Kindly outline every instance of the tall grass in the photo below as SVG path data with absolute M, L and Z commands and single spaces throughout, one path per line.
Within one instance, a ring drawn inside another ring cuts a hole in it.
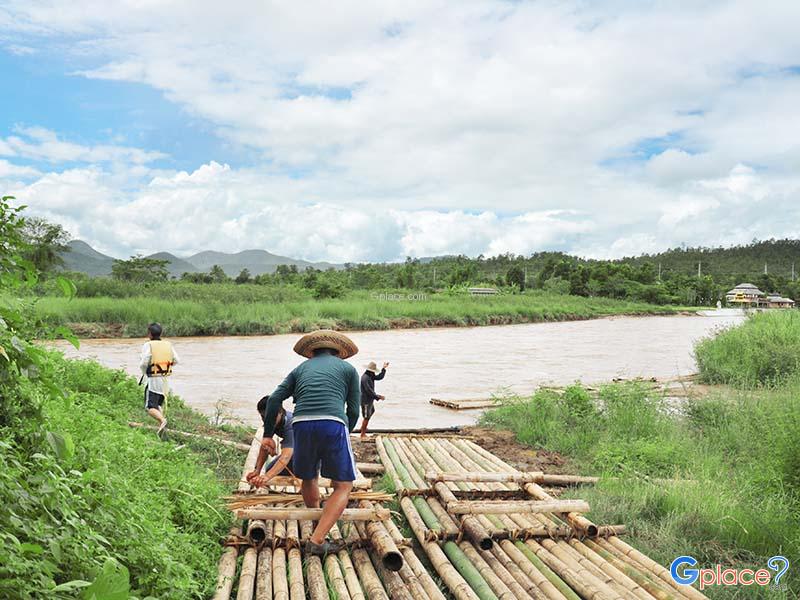
M 149 322 L 160 321 L 173 336 L 202 335 L 243 335 L 303 332 L 322 327 L 356 330 L 444 326 L 486 325 L 581 319 L 620 314 L 671 314 L 675 309 L 631 302 L 540 293 L 488 297 L 442 294 L 352 292 L 343 298 L 320 300 L 307 298 L 272 301 L 237 299 L 237 288 L 260 286 L 220 286 L 220 298 L 167 299 L 147 296 L 123 298 L 98 297 L 69 299 L 52 297 L 40 298 L 36 304 L 37 315 L 50 325 L 85 323 L 123 325 L 123 335 L 139 336 Z M 197 286 L 208 290 L 216 286 Z
M 603 475 L 599 486 L 571 491 L 568 495 L 587 499 L 593 509 L 589 516 L 597 522 L 628 524 L 635 545 L 666 565 L 679 555 L 691 554 L 704 566 L 723 565 L 764 567 L 768 558 L 779 553 L 790 558 L 800 556 L 800 372 L 787 360 L 779 378 L 761 368 L 761 353 L 747 353 L 747 347 L 770 345 L 777 350 L 784 347 L 767 339 L 765 331 L 790 344 L 798 342 L 785 332 L 798 322 L 792 313 L 779 316 L 761 315 L 716 341 L 703 341 L 704 356 L 716 357 L 714 367 L 735 383 L 783 383 L 769 388 L 741 389 L 722 388 L 703 398 L 689 400 L 680 413 L 665 404 L 664 398 L 650 389 L 633 383 L 604 386 L 595 398 L 579 385 L 571 386 L 562 395 L 542 390 L 530 398 L 519 398 L 484 415 L 485 424 L 514 431 L 519 440 L 529 445 L 566 454 L 577 471 Z M 715 588 L 706 591 L 710 597 L 799 597 L 800 580 L 785 578 L 790 590 L 782 592 L 762 589 Z M 733 339 L 750 359 L 743 362 L 740 352 L 723 353 Z M 737 369 L 747 371 L 747 377 L 733 377 Z M 767 377 L 753 376 L 765 372 Z
M 758 313 L 750 317 L 743 325 L 726 330 L 715 337 L 704 340 L 697 345 L 695 354 L 702 380 L 709 383 L 724 383 L 742 387 L 781 384 L 800 370 L 800 311 L 785 310 Z

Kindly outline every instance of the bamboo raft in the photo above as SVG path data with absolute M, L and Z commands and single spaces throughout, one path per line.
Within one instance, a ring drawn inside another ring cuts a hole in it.
M 312 530 L 311 514 L 300 503 L 294 481 L 286 478 L 267 490 L 252 493 L 247 483 L 241 483 L 237 494 L 229 498 L 229 506 L 244 520 L 232 531 L 220 561 L 216 600 L 305 600 L 368 600 L 389 599 L 412 600 L 510 600 L 521 599 L 570 600 L 653 599 L 699 600 L 706 598 L 698 590 L 673 583 L 669 571 L 620 539 L 624 526 L 598 526 L 584 516 L 590 507 L 583 500 L 561 500 L 550 495 L 541 485 L 556 486 L 593 484 L 595 478 L 520 472 L 470 440 L 460 438 L 392 435 L 374 438 L 383 468 L 394 485 L 406 521 L 415 539 L 406 540 L 382 503 L 388 498 L 384 492 L 355 491 L 345 518 L 331 531 L 331 538 L 346 540 L 346 548 L 324 558 L 304 556 L 303 545 Z M 258 431 L 243 470 L 252 470 L 261 436 Z
M 430 404 L 454 410 L 470 410 L 495 407 L 500 403 L 501 400 L 490 398 L 453 400 L 434 398 L 429 399 Z

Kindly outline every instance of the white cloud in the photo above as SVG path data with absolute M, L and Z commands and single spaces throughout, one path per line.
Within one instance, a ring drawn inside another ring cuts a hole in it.
M 17 177 L 20 178 L 28 178 L 41 174 L 38 170 L 32 167 L 23 165 L 17 165 L 6 160 L 0 159 L 0 180 L 7 178 Z
M 8 0 L 0 24 L 7 38 L 21 47 L 63 49 L 80 76 L 149 85 L 191 115 L 209 123 L 226 142 L 247 148 L 254 158 L 247 168 L 225 167 L 212 155 L 194 172 L 153 174 L 150 166 L 161 154 L 117 145 L 85 146 L 63 141 L 52 132 L 31 129 L 0 139 L 0 156 L 94 164 L 92 186 L 108 196 L 109 233 L 91 224 L 91 233 L 115 248 L 180 250 L 211 246 L 237 249 L 256 246 L 307 257 L 352 260 L 402 257 L 406 254 L 527 252 L 555 246 L 597 256 L 628 254 L 686 242 L 706 245 L 793 234 L 800 177 L 800 112 L 800 37 L 796 33 L 800 4 L 787 0 L 764 7 L 746 0 L 721 3 L 551 2 L 370 2 L 254 4 L 233 2 L 223 11 L 210 0 L 119 3 L 91 0 L 78 11 L 52 1 Z M 173 222 L 154 233 L 140 216 L 167 204 Z M 39 193 L 37 202 L 53 203 Z
M 82 162 L 93 163 L 122 161 L 136 165 L 146 164 L 165 157 L 164 153 L 117 145 L 103 145 L 87 146 L 61 140 L 54 131 L 40 127 L 17 127 L 17 134 L 0 139 L 0 156 L 17 157 L 54 163 L 73 162 Z

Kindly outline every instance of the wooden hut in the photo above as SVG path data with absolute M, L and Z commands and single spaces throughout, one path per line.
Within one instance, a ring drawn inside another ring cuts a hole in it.
M 766 306 L 766 294 L 754 285 L 749 283 L 742 283 L 726 293 L 726 302 L 730 305 L 742 307 L 753 307 Z
M 768 294 L 766 300 L 768 308 L 794 308 L 795 304 L 795 301 L 791 299 L 783 297 L 777 294 Z

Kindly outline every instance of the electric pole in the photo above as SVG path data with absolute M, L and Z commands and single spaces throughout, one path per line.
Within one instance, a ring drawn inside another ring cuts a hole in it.
M 701 276 L 701 263 L 699 260 L 698 265 L 698 270 L 697 277 L 700 278 Z
M 795 264 L 793 261 L 792 265 L 791 280 L 793 283 L 795 280 Z
M 436 282 L 436 268 L 434 265 L 433 270 L 433 285 L 435 288 Z
M 764 274 L 767 275 L 768 275 L 768 267 L 766 262 L 765 261 L 764 270 Z
M 527 266 L 524 266 L 524 287 L 528 288 L 527 287 Z
M 658 281 L 661 282 L 662 265 L 660 261 L 658 264 Z

